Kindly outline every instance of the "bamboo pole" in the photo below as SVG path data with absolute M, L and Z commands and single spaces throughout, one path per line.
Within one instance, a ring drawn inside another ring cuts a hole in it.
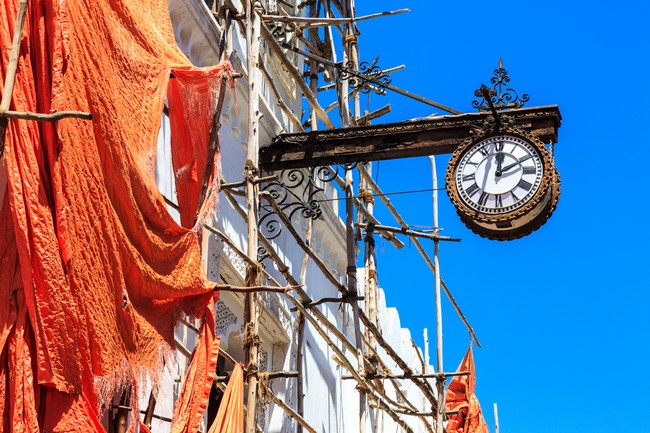
M 458 242 L 462 239 L 447 237 L 449 236 L 441 236 L 435 233 L 433 234 L 425 233 L 408 229 L 380 225 L 368 224 L 359 224 L 358 227 L 366 229 L 371 232 L 375 230 L 381 230 L 396 233 L 400 233 L 405 235 L 425 238 L 430 239 L 436 241 L 447 241 Z
M 4 82 L 2 98 L 0 105 L 0 115 L 3 115 L 9 108 L 11 102 L 13 90 L 18 64 L 21 38 L 27 10 L 28 2 L 27 0 L 21 0 L 19 6 L 13 34 L 11 50 Z
M 367 229 L 364 241 L 364 256 L 365 278 L 365 306 L 368 313 L 369 320 L 376 325 L 378 324 L 378 314 L 377 310 L 378 306 L 377 295 L 377 272 L 375 258 L 375 243 L 373 235 L 373 228 L 369 228 L 366 224 Z M 366 182 L 362 179 L 360 187 L 360 194 L 364 201 L 364 206 L 371 216 L 374 210 L 374 198 L 372 195 L 372 190 Z M 366 328 L 366 337 L 369 341 L 369 345 L 374 349 L 376 346 L 375 336 Z M 372 171 L 372 163 L 368 163 L 367 169 Z
M 150 431 L 155 408 L 156 404 L 156 399 L 152 390 L 150 394 L 148 403 L 147 408 L 144 414 L 143 423 Z
M 380 333 L 374 324 L 364 314 L 360 314 L 360 318 L 364 325 L 372 331 L 375 335 L 378 343 L 395 362 L 398 366 L 407 375 L 413 376 L 413 370 L 408 365 L 383 338 L 380 338 Z M 437 401 L 431 389 L 427 387 L 428 383 L 420 380 L 416 378 L 412 378 L 413 383 L 415 384 L 429 401 L 434 409 L 438 405 Z
M 443 362 L 443 345 L 442 312 L 440 282 L 439 253 L 439 239 L 434 239 L 434 275 L 435 297 L 436 319 L 436 337 L 437 373 L 444 373 Z M 445 394 L 446 377 L 439 375 L 436 379 L 436 386 L 438 394 L 438 407 L 436 411 L 436 433 L 443 433 L 444 404 Z M 437 175 L 434 156 L 430 156 L 432 179 L 432 185 L 433 191 L 432 195 L 433 215 L 433 222 L 434 234 L 437 235 L 439 230 L 438 217 L 438 204 Z
M 40 121 L 52 122 L 60 120 L 64 118 L 73 118 L 92 119 L 92 114 L 75 111 L 65 111 L 47 114 L 39 113 L 11 111 L 9 109 L 12 99 L 18 65 L 22 32 L 25 22 L 28 4 L 28 0 L 21 0 L 19 4 L 17 15 L 15 23 L 10 54 L 3 86 L 2 98 L 0 101 L 0 157 L 3 157 L 6 130 L 9 118 Z
M 347 270 L 347 290 L 350 295 L 357 296 L 357 247 L 354 230 L 354 186 L 352 170 L 347 170 L 345 176 L 345 215 Z M 354 22 L 355 15 L 354 0 L 347 0 L 343 3 L 344 11 L 344 18 L 349 19 L 343 41 L 344 47 L 344 64 L 348 64 L 348 58 L 354 69 L 358 70 L 359 59 L 358 55 L 357 34 Z M 360 311 L 358 302 L 351 301 L 356 347 L 357 367 L 360 374 L 365 372 L 364 344 L 360 324 Z M 359 388 L 359 433 L 365 433 L 368 415 L 367 394 L 364 388 Z M 341 90 L 343 95 L 341 107 L 343 115 L 343 126 L 351 126 L 351 117 L 348 113 L 349 103 L 347 99 L 348 87 L 348 80 L 344 80 Z M 355 109 L 354 114 L 355 124 L 360 115 L 360 106 L 358 94 L 353 99 Z
M 209 179 L 213 170 L 215 153 L 216 153 L 220 146 L 219 141 L 220 119 L 225 97 L 226 81 L 225 76 L 221 81 L 218 95 L 217 106 L 214 113 L 211 126 L 209 133 L 208 150 L 206 165 L 204 172 L 201 190 L 199 196 L 198 203 L 194 219 L 194 223 L 196 223 L 202 209 L 206 197 L 209 184 Z
M 322 272 L 327 279 L 343 294 L 348 294 L 348 290 L 331 272 L 324 263 L 317 255 L 310 246 L 306 244 L 291 222 L 282 211 L 278 204 L 268 192 L 260 192 L 260 197 L 264 199 L 272 206 L 278 217 L 282 222 L 298 244 L 310 257 Z
M 361 376 L 369 380 L 398 379 L 410 379 L 417 378 L 421 379 L 434 378 L 440 378 L 444 379 L 448 377 L 457 376 L 467 376 L 472 373 L 468 371 L 461 372 L 437 373 L 413 374 L 366 374 Z M 351 376 L 342 376 L 343 379 L 355 379 Z
M 298 414 L 302 417 L 304 414 L 304 366 L 303 368 L 304 360 L 304 349 L 305 317 L 301 312 L 297 316 L 298 327 L 297 332 L 297 343 L 296 366 L 298 373 L 298 377 L 296 386 L 297 398 L 297 402 L 296 406 Z M 302 426 L 298 426 L 297 433 L 302 433 Z
M 276 55 L 303 93 L 305 97 L 314 109 L 320 119 L 328 129 L 333 129 L 334 125 L 329 118 L 318 102 L 316 97 L 313 93 L 308 85 L 304 81 L 302 77 L 293 64 L 289 61 L 279 45 L 266 26 L 262 24 L 261 27 L 261 34 L 267 43 L 268 47 L 274 55 Z
M 412 347 L 417 355 L 418 360 L 420 361 L 421 367 L 422 372 L 425 373 L 428 371 L 421 353 L 420 354 L 420 350 L 413 339 L 412 338 L 410 339 Z M 425 346 L 426 344 L 426 338 L 427 338 L 425 333 Z M 426 327 L 425 330 L 426 332 Z
M 276 101 L 291 123 L 293 124 L 297 131 L 301 132 L 305 130 L 304 129 L 300 121 L 293 112 L 284 101 L 279 92 L 276 85 L 274 80 L 269 73 L 263 61 L 260 61 L 260 68 L 266 79 L 266 82 L 271 90 L 276 99 Z
M 93 117 L 91 113 L 76 111 L 59 111 L 59 112 L 44 114 L 46 113 L 22 112 L 8 110 L 0 114 L 6 118 L 48 122 L 54 122 L 68 118 L 76 118 L 86 120 L 91 120 Z
M 365 298 L 362 296 L 353 297 L 349 296 L 347 297 L 340 297 L 322 298 L 318 300 L 311 302 L 304 302 L 303 305 L 306 308 L 310 309 L 324 303 L 348 303 L 352 301 L 363 301 Z M 298 310 L 295 307 L 290 310 L 293 312 Z
M 310 89 L 312 94 L 316 95 L 318 91 L 318 63 L 315 59 L 310 59 L 309 64 L 309 73 Z M 310 113 L 311 130 L 314 131 L 318 129 L 318 118 L 314 106 L 311 106 Z M 310 46 L 318 46 L 318 31 L 315 29 L 310 29 L 308 34 Z M 318 2 L 314 2 L 310 4 L 309 13 L 311 20 L 318 16 Z
M 383 107 L 379 109 L 369 113 L 365 114 L 357 121 L 360 126 L 369 125 L 371 120 L 373 120 L 391 112 L 391 106 L 392 105 L 388 104 Z
M 260 292 L 285 293 L 294 290 L 302 286 L 301 285 L 281 287 L 276 287 L 263 285 L 255 286 L 248 286 L 244 287 L 238 286 L 234 286 L 227 284 L 216 284 L 213 290 L 241 293 L 251 293 Z
M 315 45 L 306 37 L 303 35 L 304 29 L 300 27 L 297 23 L 293 22 L 291 24 L 293 32 L 297 37 L 305 46 L 310 51 L 316 53 L 323 53 L 318 49 L 317 44 Z M 291 15 L 281 7 L 280 11 L 283 17 L 292 17 L 295 15 Z M 276 22 L 275 20 L 271 22 Z
M 401 216 L 390 200 L 382 191 L 367 172 L 361 167 L 358 168 L 361 176 L 368 180 L 369 184 L 371 184 L 379 197 L 389 210 L 395 219 L 403 228 L 408 229 L 408 225 Z M 453 305 L 455 310 L 468 330 L 471 337 L 479 348 L 481 346 L 472 328 L 462 312 L 456 301 L 442 279 L 441 280 L 441 284 L 447 296 Z M 412 242 L 425 261 L 432 272 L 434 272 L 435 266 L 422 246 L 417 238 L 418 237 L 410 236 Z
M 306 429 L 310 433 L 316 433 L 316 430 L 306 422 L 302 415 L 295 411 L 288 405 L 281 400 L 268 386 L 265 392 L 272 400 L 277 406 L 281 408 L 299 424 L 298 430 L 302 430 L 302 428 Z
M 289 284 L 295 285 L 299 285 L 298 281 L 292 276 L 289 270 L 271 244 L 270 241 L 260 234 L 259 238 L 261 242 L 280 272 Z M 331 332 L 335 335 L 338 340 L 342 342 L 343 346 L 348 350 L 354 352 L 356 348 L 338 328 L 330 324 L 327 318 L 318 309 L 314 309 L 312 312 L 317 319 Z M 238 213 L 246 220 L 246 213 L 239 205 L 229 191 L 224 191 L 227 199 Z M 294 291 L 299 296 L 300 302 L 311 302 L 312 300 L 302 288 L 299 288 Z M 250 258 L 244 255 L 244 258 L 249 264 L 253 262 Z M 283 295 L 288 299 L 287 294 Z M 267 273 L 267 278 L 271 277 Z
M 401 389 L 397 379 L 393 378 L 388 378 L 396 394 L 404 403 L 406 405 L 413 411 L 418 411 L 414 404 L 410 401 Z M 375 357 L 382 371 L 391 371 L 386 364 L 375 350 Z M 429 433 L 434 433 L 430 423 L 428 422 L 426 417 L 420 415 L 420 419 Z M 399 407 L 400 406 L 397 402 L 390 400 L 391 404 L 395 407 Z M 388 401 L 389 399 L 384 389 L 384 396 Z M 378 418 L 375 418 L 375 422 L 378 423 Z
M 357 209 L 366 219 L 370 224 L 380 225 L 379 221 L 367 210 L 363 204 L 359 199 L 355 197 L 354 202 Z M 377 229 L 377 230 L 382 237 L 387 240 L 392 244 L 398 249 L 404 248 L 404 243 L 394 236 L 394 234 L 390 232 Z M 331 176 L 333 176 L 334 180 L 341 189 L 343 189 L 345 185 L 344 180 L 337 175 L 335 170 L 330 167 L 326 167 Z
M 387 89 L 412 99 L 434 107 L 455 115 L 462 114 L 462 112 L 434 101 L 428 99 L 408 91 L 389 84 L 384 83 L 372 77 L 361 74 L 353 70 L 348 70 L 346 71 L 383 89 Z M 327 65 L 334 67 L 339 66 L 334 64 L 326 59 L 293 47 L 285 46 L 285 48 L 290 49 L 295 52 L 309 58 L 314 58 Z
M 335 361 L 345 368 L 350 372 L 357 382 L 360 392 L 364 395 L 370 391 L 369 384 L 364 381 L 352 364 L 345 356 L 343 352 L 333 342 L 318 324 L 315 318 L 304 309 L 298 300 L 294 298 L 290 295 L 286 295 L 288 299 L 302 311 L 305 316 L 312 324 L 317 332 L 325 341 L 335 354 Z M 381 398 L 371 393 L 370 396 L 377 404 L 381 404 L 393 419 L 408 432 L 413 433 L 411 428 L 401 420 Z
M 424 348 L 424 353 L 423 372 L 428 373 L 430 364 L 429 347 L 429 345 L 428 328 L 424 328 L 423 332 Z
M 382 12 L 359 17 L 345 18 L 334 18 L 306 17 L 302 17 L 270 15 L 265 15 L 262 17 L 264 21 L 273 22 L 296 23 L 304 24 L 305 26 L 309 28 L 342 24 L 348 24 L 386 16 L 390 16 L 410 12 L 410 9 L 401 9 L 397 10 Z
M 129 405 L 131 389 L 130 387 L 127 389 L 123 390 L 120 401 L 117 413 L 114 419 L 114 431 L 117 433 L 126 433 L 128 420 L 128 414 L 131 409 Z
M 21 37 L 27 9 L 27 0 L 21 0 L 18 10 L 14 30 L 10 55 L 7 67 L 7 72 L 4 79 L 2 98 L 0 101 L 0 158 L 4 157 L 4 149 L 6 130 L 8 126 L 8 121 L 5 115 L 10 106 L 13 90 L 18 63 Z
M 270 380 L 278 379 L 291 378 L 297 378 L 300 372 L 297 371 L 281 371 L 277 372 L 269 372 L 261 373 Z M 225 375 L 227 376 L 217 376 L 214 378 L 214 382 L 218 382 L 220 383 L 227 382 L 231 376 Z
M 298 371 L 297 390 L 297 411 L 300 416 L 304 416 L 304 371 L 303 362 L 304 354 L 303 349 L 304 343 L 305 321 L 304 315 L 300 311 L 297 316 L 298 327 L 296 365 Z M 300 283 L 304 286 L 306 283 L 307 270 L 309 262 L 309 255 L 305 253 L 303 257 L 300 274 Z M 313 227 L 313 220 L 309 218 L 307 225 L 306 244 L 311 247 Z M 303 426 L 299 425 L 297 429 L 297 433 L 303 433 Z M 314 113 L 312 113 L 312 121 L 314 121 L 316 117 Z
M 259 66 L 261 21 L 260 16 L 263 6 L 259 0 L 246 0 L 246 15 L 247 19 L 246 32 L 248 84 L 248 135 L 246 163 L 244 168 L 246 183 L 246 197 L 248 236 L 247 254 L 250 259 L 255 261 L 258 248 L 258 210 L 259 206 L 258 187 L 255 180 L 259 175 L 258 165 L 259 151 L 259 95 L 261 84 L 259 74 Z M 259 359 L 258 312 L 258 301 L 256 293 L 249 293 L 245 295 L 244 313 L 245 329 L 244 344 L 247 372 L 247 414 L 245 424 L 245 433 L 255 433 L 257 426 L 257 403 L 258 379 L 257 375 Z M 253 286 L 257 284 L 259 277 L 259 265 L 247 265 L 246 280 L 246 286 Z

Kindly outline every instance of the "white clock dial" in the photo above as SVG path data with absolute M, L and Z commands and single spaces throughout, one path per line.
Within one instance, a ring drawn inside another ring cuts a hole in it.
M 509 135 L 497 135 L 480 141 L 469 148 L 460 159 L 456 172 L 456 183 L 459 195 L 463 202 L 471 208 L 482 213 L 495 214 L 507 213 L 519 208 L 528 202 L 539 189 L 543 176 L 543 164 L 540 154 L 530 143 L 518 137 Z

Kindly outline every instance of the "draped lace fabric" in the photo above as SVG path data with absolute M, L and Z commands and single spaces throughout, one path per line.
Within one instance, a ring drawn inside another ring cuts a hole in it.
M 173 362 L 174 329 L 182 313 L 202 320 L 198 346 L 184 387 L 194 390 L 176 410 L 174 431 L 196 431 L 195 416 L 205 408 L 216 363 L 219 342 L 214 336 L 213 285 L 203 276 L 198 229 L 187 223 L 190 213 L 194 218 L 207 157 L 207 142 L 220 84 L 233 73 L 229 63 L 210 68 L 194 68 L 176 46 L 165 0 L 30 0 L 22 40 L 11 110 L 44 113 L 73 110 L 93 113 L 93 120 L 63 119 L 55 124 L 11 119 L 8 126 L 5 145 L 7 188 L 0 211 L 0 432 L 17 431 L 80 432 L 103 431 L 98 417 L 114 394 L 130 386 L 137 396 L 144 376 L 156 383 L 162 369 Z M 170 217 L 154 180 L 156 141 L 167 91 L 177 107 L 170 111 L 174 166 L 183 226 Z M 5 76 L 19 0 L 4 0 L 0 9 L 1 77 Z M 190 163 L 192 176 L 177 175 Z M 208 181 L 216 182 L 217 168 Z M 178 83 L 170 87 L 170 74 Z M 132 422 L 131 429 L 144 427 Z M 131 401 L 137 411 L 137 397 Z

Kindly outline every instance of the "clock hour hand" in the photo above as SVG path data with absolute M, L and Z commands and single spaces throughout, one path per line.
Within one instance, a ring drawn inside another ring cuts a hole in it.
M 501 152 L 497 152 L 499 153 L 496 153 L 495 158 L 497 162 L 497 166 L 496 173 L 497 176 L 500 176 L 503 170 L 502 168 L 502 164 L 504 160 L 505 156 L 505 154 Z
M 520 158 L 515 162 L 508 165 L 504 167 L 499 171 L 498 169 L 497 171 L 497 176 L 498 176 L 512 168 L 533 157 L 530 154 Z

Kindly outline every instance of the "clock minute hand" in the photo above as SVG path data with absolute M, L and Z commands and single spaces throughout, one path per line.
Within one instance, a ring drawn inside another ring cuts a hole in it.
M 501 169 L 501 172 L 505 172 L 514 167 L 531 158 L 532 158 L 532 155 L 527 155 L 523 157 L 517 160 L 517 161 L 506 166 Z

